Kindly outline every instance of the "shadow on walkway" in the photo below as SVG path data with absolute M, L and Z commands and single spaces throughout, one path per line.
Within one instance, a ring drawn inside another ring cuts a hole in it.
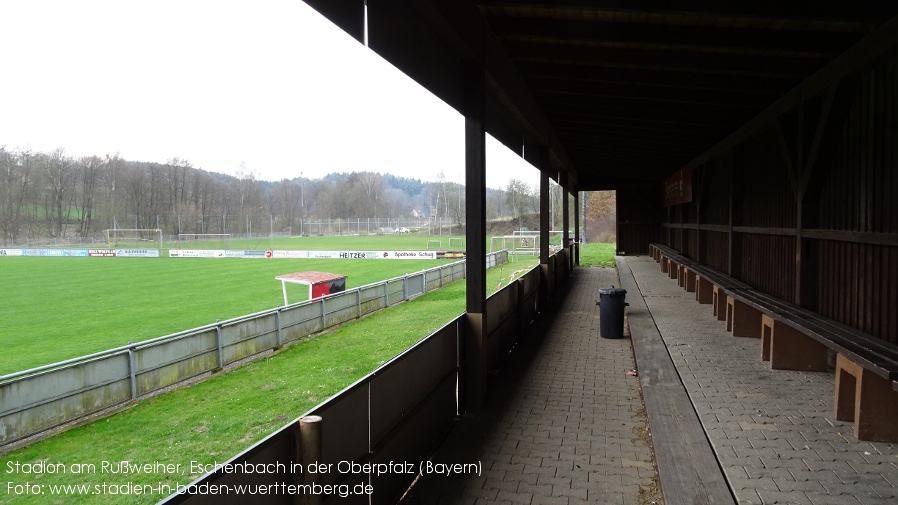
M 635 368 L 630 339 L 603 339 L 599 337 L 599 311 L 595 304 L 598 288 L 619 285 L 616 269 L 578 268 L 572 272 L 569 284 L 553 298 L 553 305 L 537 322 L 526 341 L 509 355 L 507 366 L 491 379 L 487 405 L 463 417 L 431 460 L 463 473 L 422 476 L 405 498 L 403 504 L 468 504 L 483 503 L 570 504 L 593 503 L 623 504 L 650 503 L 656 476 L 638 380 L 627 373 Z

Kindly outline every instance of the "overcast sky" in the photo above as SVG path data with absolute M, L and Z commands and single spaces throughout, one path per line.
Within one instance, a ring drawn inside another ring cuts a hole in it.
M 96 0 L 0 0 L 0 52 L 3 69 L 0 87 L 0 145 L 48 151 L 61 147 L 74 156 L 120 153 L 127 160 L 163 162 L 174 157 L 189 160 L 195 167 L 234 175 L 242 162 L 262 180 L 276 180 L 298 176 L 317 178 L 331 172 L 368 170 L 433 181 L 441 170 L 449 180 L 464 182 L 463 117 L 299 0 L 154 0 L 150 1 Z M 538 171 L 489 137 L 487 147 L 487 186 L 504 188 L 510 176 L 533 184 L 538 181 Z

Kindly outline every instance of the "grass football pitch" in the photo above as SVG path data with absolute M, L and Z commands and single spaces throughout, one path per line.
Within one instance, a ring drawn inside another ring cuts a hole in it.
M 169 258 L 164 251 L 161 258 L 125 258 L 13 257 L 3 258 L 0 270 L 0 340 L 5 352 L 0 353 L 0 376 L 137 342 L 276 307 L 284 304 L 280 281 L 273 279 L 278 275 L 301 271 L 322 271 L 347 275 L 347 289 L 446 264 L 446 260 L 314 260 L 213 258 Z M 341 250 L 425 250 L 428 237 L 388 236 L 364 237 L 311 237 L 279 239 L 279 249 Z M 287 284 L 288 298 L 291 303 L 308 299 L 307 286 Z

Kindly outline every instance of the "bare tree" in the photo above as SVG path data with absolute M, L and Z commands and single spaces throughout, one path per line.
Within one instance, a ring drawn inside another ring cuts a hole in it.
M 531 207 L 531 203 L 533 198 L 533 194 L 527 184 L 522 181 L 515 179 L 510 179 L 507 186 L 506 193 L 506 202 L 512 213 L 512 217 L 517 221 L 517 225 L 521 226 L 523 217 Z
M 90 235 L 96 197 L 96 187 L 99 177 L 99 173 L 104 164 L 103 160 L 96 156 L 82 157 L 78 163 L 78 169 L 80 173 L 80 191 L 78 191 L 80 212 L 79 219 L 79 235 L 81 239 L 86 239 Z
M 323 180 L 314 182 L 311 186 L 311 191 L 306 192 L 306 204 L 312 203 L 313 210 L 311 214 L 319 219 L 325 218 L 330 219 L 336 218 L 341 216 L 346 217 L 348 207 L 346 203 L 345 192 L 336 190 L 333 184 Z
M 64 237 L 74 196 L 75 174 L 73 159 L 65 154 L 65 149 L 59 148 L 46 157 L 43 164 L 44 176 L 48 186 L 45 201 L 45 207 L 51 237 Z
M 167 203 L 167 207 L 171 209 L 185 204 L 188 200 L 187 187 L 188 171 L 194 169 L 188 160 L 186 160 L 175 157 L 166 161 L 166 185 L 167 193 L 166 197 Z
M 118 155 L 90 156 L 74 159 L 60 149 L 47 153 L 9 150 L 4 147 L 0 149 L 0 229 L 6 242 L 26 233 L 35 238 L 65 236 L 68 226 L 83 240 L 105 228 L 141 228 L 160 227 L 174 233 L 226 233 L 242 229 L 245 217 L 247 228 L 267 229 L 270 214 L 273 226 L 283 230 L 297 230 L 296 219 L 303 216 L 321 219 L 349 219 L 355 227 L 355 218 L 400 217 L 424 206 L 428 196 L 438 204 L 439 215 L 458 223 L 464 220 L 463 186 L 447 181 L 443 174 L 439 183 L 426 184 L 416 180 L 404 180 L 371 172 L 339 174 L 320 180 L 282 180 L 273 184 L 258 180 L 257 174 L 241 162 L 236 178 L 210 173 L 191 166 L 189 161 L 175 157 L 163 163 L 127 161 Z
M 300 208 L 303 188 L 293 180 L 283 179 L 272 187 L 271 192 L 276 200 L 283 217 L 283 225 L 286 229 L 293 230 L 297 218 L 300 212 Z
M 455 224 L 459 225 L 464 221 L 465 213 L 465 193 L 464 188 L 462 185 L 455 183 L 449 183 L 447 190 L 447 201 L 450 202 L 451 214 L 454 219 Z
M 235 193 L 235 198 L 233 203 L 230 207 L 236 209 L 240 215 L 246 216 L 247 222 L 247 230 L 252 227 L 257 227 L 262 223 L 258 219 L 258 212 L 263 206 L 263 197 L 261 187 L 257 179 L 257 175 L 255 171 L 248 169 L 245 163 L 241 162 L 236 174 L 238 179 L 234 189 Z
M 99 176 L 100 187 L 98 192 L 99 200 L 95 206 L 102 217 L 103 221 L 103 227 L 110 228 L 116 227 L 116 217 L 124 214 L 124 209 L 122 206 L 124 199 L 123 185 L 120 182 L 120 173 L 123 169 L 124 161 L 118 153 L 111 155 L 106 154 Z
M 586 225 L 586 229 L 588 233 L 587 240 L 591 242 L 614 242 L 616 239 L 616 191 L 597 191 L 586 193 L 586 210 L 585 214 Z
M 34 155 L 30 150 L 22 149 L 17 152 L 9 152 L 3 145 L 0 149 L 0 199 L 0 227 L 3 231 L 4 243 L 10 240 L 15 241 L 18 236 L 25 217 L 23 208 L 24 200 L 31 181 L 31 174 L 35 159 Z
M 194 172 L 194 180 L 193 195 L 192 199 L 194 212 L 197 219 L 187 228 L 192 228 L 194 233 L 209 233 L 207 230 L 207 217 L 212 217 L 213 212 L 227 214 L 227 205 L 222 198 L 223 190 L 219 182 L 207 173 L 200 171 Z
M 364 215 L 376 217 L 380 214 L 382 209 L 383 181 L 381 174 L 372 172 L 362 172 L 358 174 L 358 180 L 364 193 L 364 199 L 360 209 L 360 215 Z

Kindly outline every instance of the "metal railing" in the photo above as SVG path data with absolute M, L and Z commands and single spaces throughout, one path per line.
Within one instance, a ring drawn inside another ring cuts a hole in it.
M 0 446 L 31 436 L 104 410 L 114 408 L 178 383 L 222 368 L 236 362 L 282 346 L 328 328 L 363 316 L 436 289 L 465 277 L 465 261 L 460 261 L 315 299 L 227 320 L 97 353 L 0 377 Z M 507 251 L 500 251 L 487 256 L 488 268 L 507 261 Z

